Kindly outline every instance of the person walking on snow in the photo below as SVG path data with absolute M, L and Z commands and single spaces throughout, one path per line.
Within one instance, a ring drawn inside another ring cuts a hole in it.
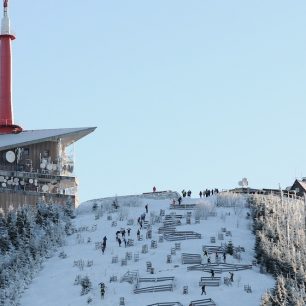
M 209 271 L 211 272 L 211 276 L 213 279 L 215 274 L 214 270 Z
M 205 291 L 206 287 L 205 285 L 202 285 L 202 291 L 201 295 L 203 295 L 203 292 L 206 296 L 206 289 Z
M 121 239 L 119 237 L 118 240 L 117 240 L 120 248 L 121 245 Z
M 202 198 L 202 192 L 201 190 L 199 194 L 200 198 Z
M 234 280 L 233 279 L 234 273 L 233 272 L 229 272 L 230 276 L 230 281 L 233 282 Z
M 104 298 L 105 292 L 105 285 L 102 281 L 99 285 L 100 285 L 101 298 Z
M 106 246 L 107 237 L 105 236 L 104 236 L 103 241 L 103 242 Z
M 128 228 L 127 231 L 129 237 L 130 235 L 131 228 Z
M 145 205 L 146 213 L 148 213 L 148 204 Z
M 138 228 L 137 233 L 137 239 L 140 240 L 140 230 Z

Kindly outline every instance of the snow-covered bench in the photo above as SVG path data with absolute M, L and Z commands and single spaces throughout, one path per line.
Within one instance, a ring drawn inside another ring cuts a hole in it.
M 211 286 L 219 286 L 221 281 L 221 277 L 213 277 L 215 278 L 209 277 L 201 277 L 201 279 L 199 283 L 199 286 L 204 286 L 202 285 Z
M 158 303 L 147 305 L 148 306 L 184 306 L 179 302 L 162 302 Z
M 174 281 L 175 277 L 173 276 L 169 277 L 165 277 L 149 278 L 144 278 L 142 277 L 138 279 L 138 282 L 155 282 L 170 281 Z
M 190 302 L 191 306 L 216 306 L 215 302 L 210 298 L 206 298 L 208 299 L 196 300 Z
M 201 264 L 202 260 L 201 256 L 200 254 L 196 254 L 182 253 L 181 257 L 182 263 L 183 264 Z
M 156 292 L 169 291 L 173 291 L 173 284 L 164 284 L 166 285 L 149 286 L 150 287 L 140 288 L 135 288 L 134 291 L 135 294 L 143 293 Z
M 147 305 L 148 306 L 184 306 L 179 302 L 160 302 L 162 303 L 158 303 Z

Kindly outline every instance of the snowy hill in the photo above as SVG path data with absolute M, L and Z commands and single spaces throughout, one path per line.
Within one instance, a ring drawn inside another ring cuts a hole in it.
M 144 195 L 92 200 L 80 205 L 77 211 L 77 217 L 73 220 L 76 230 L 74 234 L 68 237 L 67 242 L 54 256 L 46 261 L 43 268 L 23 295 L 21 301 L 21 306 L 64 306 L 105 305 L 118 305 L 122 296 L 126 306 L 144 306 L 160 302 L 179 302 L 184 306 L 188 306 L 191 301 L 210 298 L 217 305 L 254 306 L 260 304 L 261 297 L 266 290 L 274 286 L 274 279 L 269 275 L 261 274 L 257 266 L 250 267 L 254 258 L 254 237 L 250 231 L 251 220 L 246 218 L 248 210 L 242 197 L 233 201 L 229 199 L 215 196 L 203 199 L 184 199 L 182 205 L 190 205 L 190 209 L 170 209 L 170 205 L 177 194 L 154 196 Z M 216 257 L 215 251 L 209 255 L 212 265 L 207 267 L 208 256 L 203 254 L 202 246 L 215 246 L 228 245 L 231 240 L 235 250 L 235 256 L 226 254 L 225 264 L 222 252 Z M 120 248 L 116 239 L 116 231 L 131 228 L 130 236 L 126 235 L 126 240 L 133 239 L 134 245 L 125 247 L 123 241 Z M 149 204 L 146 219 L 151 225 L 151 230 L 144 225 L 140 231 L 143 240 L 137 240 L 137 231 L 139 227 L 137 220 L 145 211 L 145 204 Z M 133 293 L 135 288 L 141 289 L 161 285 L 167 285 L 161 288 L 172 287 L 173 291 L 143 293 Z M 182 253 L 198 254 L 196 258 L 201 260 L 202 265 L 182 264 Z M 81 285 L 75 280 L 86 277 L 92 282 L 92 288 L 88 294 L 81 295 Z M 175 227 L 175 231 L 181 233 L 167 235 L 158 233 L 160 227 L 173 227 L 173 223 L 181 223 Z M 206 285 L 207 296 L 201 294 L 201 288 L 199 284 L 202 276 L 215 286 Z M 99 283 L 105 282 L 106 287 L 105 298 L 101 301 Z M 186 233 L 191 231 L 201 234 L 201 239 L 184 239 L 192 236 Z M 106 250 L 102 255 L 100 245 L 104 236 L 107 236 Z M 132 283 L 120 281 L 129 270 Z M 229 270 L 234 272 L 233 282 L 224 283 L 224 278 L 230 277 Z M 174 277 L 174 281 L 169 280 L 157 282 L 157 278 Z M 211 281 L 210 266 L 215 270 L 215 280 Z M 118 201 L 119 208 L 115 209 L 111 206 L 114 200 Z M 190 265 L 202 270 L 186 270 Z M 188 294 L 183 294 L 183 286 L 188 286 Z M 152 264 L 153 270 L 147 269 L 148 261 Z M 155 278 L 155 282 L 144 282 L 150 278 Z M 247 292 L 245 286 L 249 286 L 252 292 Z M 171 255 L 171 262 L 167 263 L 168 255 Z M 110 279 L 117 277 L 117 281 L 110 282 Z M 222 264 L 218 266 L 214 265 L 218 260 Z M 246 269 L 235 271 L 240 267 L 246 267 Z M 211 242 L 212 237 L 215 237 L 215 243 Z M 157 248 L 152 240 L 156 241 Z M 170 239 L 183 239 L 174 241 Z M 194 208 L 191 204 L 197 204 Z

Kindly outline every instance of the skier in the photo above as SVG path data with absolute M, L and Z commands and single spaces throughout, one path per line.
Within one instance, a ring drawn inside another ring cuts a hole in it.
M 230 276 L 230 281 L 233 282 L 234 280 L 233 281 L 234 273 L 233 272 L 229 272 Z
M 138 228 L 137 235 L 137 239 L 140 240 L 140 230 Z
M 127 244 L 127 241 L 124 237 L 123 240 L 126 248 Z
M 104 254 L 105 249 L 105 245 L 102 245 L 102 249 L 101 247 L 102 250 L 102 254 Z
M 202 198 L 202 192 L 201 190 L 199 194 L 200 198 Z
M 172 204 L 174 207 L 176 203 L 175 199 L 173 199 Z
M 120 248 L 121 245 L 121 239 L 119 237 L 118 240 L 117 240 Z
M 106 245 L 107 238 L 108 237 L 104 236 L 103 241 L 105 244 Z
M 128 228 L 127 231 L 129 237 L 130 235 L 131 228 Z
M 210 273 L 211 273 L 211 277 L 214 278 L 215 273 L 214 270 L 211 270 Z
M 208 253 L 206 249 L 204 252 L 204 256 L 208 256 Z
M 153 189 L 153 193 L 157 192 L 156 191 L 156 187 L 154 185 Z
M 206 296 L 206 289 L 205 291 L 206 286 L 204 285 L 202 285 L 202 291 L 201 295 L 203 295 L 203 292 Z
M 226 253 L 224 251 L 223 256 L 223 260 L 225 264 L 226 261 Z
M 211 261 L 210 257 L 208 257 L 207 262 L 209 265 L 211 262 Z
M 145 205 L 146 213 L 148 213 L 148 204 Z
M 180 196 L 178 199 L 178 204 L 180 205 L 182 201 L 182 198 Z

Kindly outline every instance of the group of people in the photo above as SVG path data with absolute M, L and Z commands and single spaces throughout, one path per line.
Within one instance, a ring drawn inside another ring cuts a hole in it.
M 207 263 L 211 263 L 211 260 L 208 254 L 207 250 L 204 250 L 203 255 L 206 256 L 207 256 Z M 215 262 L 218 262 L 219 260 L 219 255 L 217 251 L 215 254 Z M 223 262 L 226 263 L 226 254 L 224 251 L 222 255 L 223 259 Z
M 116 241 L 118 242 L 119 248 L 121 245 L 123 240 L 125 247 L 127 246 L 126 233 L 129 237 L 131 233 L 131 228 L 123 228 L 121 229 L 116 231 Z M 137 235 L 138 241 L 140 238 L 140 229 L 141 229 L 146 217 L 146 213 L 148 213 L 148 204 L 146 204 L 145 207 L 145 212 L 141 214 L 137 220 L 138 224 L 140 227 L 137 231 Z M 100 288 L 101 298 L 104 298 L 106 286 L 102 281 L 100 284 L 99 282 Z M 103 252 L 103 255 L 106 248 L 106 244 L 107 238 L 105 235 L 102 240 L 102 254 Z M 116 208 L 120 207 L 117 205 L 119 204 L 114 201 L 113 206 Z
M 191 197 L 192 192 L 190 191 L 192 190 L 188 190 L 187 193 L 184 188 L 181 192 L 183 197 L 187 197 L 185 196 Z
M 214 195 L 214 194 L 218 194 L 219 192 L 218 188 L 214 188 L 216 189 L 210 189 L 212 190 L 207 189 L 199 192 L 200 199 L 201 198 L 208 197 Z
M 123 229 L 116 231 L 116 240 L 118 243 L 119 247 L 121 247 L 122 240 L 123 241 L 126 248 L 127 245 L 127 241 L 125 237 L 126 233 L 127 233 L 128 236 L 130 236 L 131 228 L 127 228 L 127 230 L 123 228 Z
M 208 197 L 215 194 L 218 194 L 219 192 L 218 188 L 214 188 L 216 189 L 207 189 L 202 191 L 202 189 L 199 193 L 200 198 Z M 192 192 L 190 191 L 192 190 L 185 191 L 185 190 L 184 188 L 181 192 L 183 197 L 191 197 Z

